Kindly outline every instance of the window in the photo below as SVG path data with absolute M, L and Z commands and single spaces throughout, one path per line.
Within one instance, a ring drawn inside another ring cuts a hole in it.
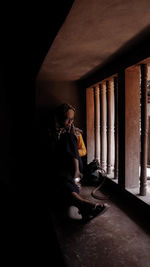
M 142 199 L 150 204 L 150 58 L 145 60 L 122 70 L 118 73 L 87 88 L 86 95 L 86 109 L 87 131 L 87 159 L 88 163 L 95 159 L 99 160 L 101 166 L 106 172 L 108 177 L 122 186 L 133 194 Z

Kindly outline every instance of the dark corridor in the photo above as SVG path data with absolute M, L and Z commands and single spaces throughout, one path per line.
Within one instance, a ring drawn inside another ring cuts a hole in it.
M 118 249 L 119 244 L 115 242 L 113 234 L 117 234 L 117 226 L 121 228 L 123 223 L 126 237 L 122 237 L 121 244 L 125 241 L 126 246 L 122 250 L 120 245 L 118 255 L 123 256 L 111 266 L 117 267 L 124 266 L 128 267 L 134 265 L 140 267 L 148 267 L 149 256 L 147 252 L 149 248 L 149 230 L 147 225 L 149 208 L 144 211 L 140 204 L 136 204 L 129 210 L 130 202 L 121 204 L 119 198 L 122 199 L 120 192 L 108 184 L 107 190 L 111 188 L 113 192 L 111 202 L 112 208 L 103 216 L 91 221 L 91 225 L 84 227 L 71 221 L 71 228 L 67 227 L 69 222 L 59 221 L 50 213 L 46 184 L 49 174 L 47 142 L 47 134 L 48 120 L 52 110 L 50 106 L 41 106 L 37 108 L 36 101 L 36 80 L 42 64 L 59 31 L 72 7 L 75 1 L 77 5 L 77 11 L 80 1 L 66 0 L 56 1 L 46 5 L 41 1 L 33 6 L 26 4 L 3 3 L 1 11 L 5 18 L 1 23 L 2 29 L 1 33 L 0 90 L 0 119 L 1 123 L 0 140 L 0 185 L 1 247 L 1 266 L 7 266 L 14 264 L 15 266 L 34 265 L 38 264 L 42 266 L 79 266 L 89 266 L 84 261 L 89 250 L 85 251 L 85 243 L 90 250 L 89 237 L 93 243 L 89 262 L 91 267 L 104 266 L 99 264 L 99 259 L 108 265 L 107 256 L 110 261 L 115 249 L 114 242 Z M 72 99 L 79 109 L 77 119 L 80 125 L 85 129 L 85 88 L 94 83 L 131 64 L 149 57 L 149 26 L 143 22 L 144 26 L 135 33 L 135 37 L 131 36 L 131 42 L 126 42 L 112 55 L 106 53 L 112 49 L 105 50 L 104 56 L 108 56 L 99 67 L 99 60 L 103 59 L 103 55 L 99 57 L 99 45 L 94 35 L 95 45 L 90 47 L 98 54 L 94 54 L 89 50 L 76 46 L 76 51 L 87 52 L 90 57 L 85 60 L 80 57 L 80 62 L 76 61 L 76 55 L 63 58 L 67 66 L 70 58 L 75 60 L 78 67 L 84 65 L 85 74 L 80 81 L 70 82 L 53 81 L 49 84 L 42 81 L 38 84 L 43 88 L 43 97 L 40 104 L 49 101 L 53 105 L 56 100 L 55 92 L 58 98 L 63 97 L 62 85 L 63 85 L 66 99 Z M 110 243 L 101 255 L 102 240 L 96 238 L 95 231 L 103 238 L 100 228 L 105 226 L 105 240 L 111 239 L 113 251 L 110 250 Z M 90 11 L 98 20 L 102 17 L 95 16 L 96 0 L 87 3 L 95 3 L 93 11 L 87 8 L 87 14 L 81 6 L 81 11 L 87 16 Z M 136 242 L 136 250 L 133 259 L 128 247 Z M 85 24 L 81 19 L 81 25 L 90 29 L 91 21 L 88 16 Z M 55 93 L 47 97 L 46 93 L 49 86 L 53 87 Z M 89 198 L 90 188 L 83 188 L 83 194 Z M 117 7 L 117 3 L 111 4 L 104 10 L 111 12 L 111 8 Z M 128 265 L 124 265 L 125 259 L 123 253 L 127 253 L 129 257 Z M 71 29 L 73 41 L 80 41 Z M 72 63 L 70 70 L 78 71 L 77 67 Z M 128 222 L 131 227 L 131 232 L 127 234 L 128 226 L 124 223 Z M 131 214 L 136 205 L 138 215 Z M 146 264 L 142 265 L 142 255 L 146 257 Z M 73 71 L 69 72 L 69 67 L 66 78 L 73 75 Z M 121 11 L 124 6 L 124 1 L 120 1 Z M 115 232 L 107 229 L 109 223 Z M 142 1 L 146 11 L 146 4 L 150 1 Z M 93 59 L 97 65 L 92 65 L 90 55 Z M 96 246 L 101 249 L 98 255 L 96 251 Z M 87 32 L 82 38 L 88 37 Z M 136 256 L 139 252 L 140 261 Z M 96 31 L 102 27 L 95 27 Z M 80 256 L 83 251 L 83 260 Z M 125 6 L 125 14 L 128 19 Z M 102 49 L 106 47 L 104 42 Z M 53 71 L 57 70 L 57 64 Z M 108 12 L 106 18 L 110 17 Z M 60 86 L 61 92 L 57 90 Z M 113 43 L 118 44 L 119 40 Z M 77 245 L 80 239 L 80 246 Z M 126 1 L 129 5 L 131 1 Z M 116 195 L 120 195 L 117 200 Z M 120 32 L 122 37 L 122 28 Z

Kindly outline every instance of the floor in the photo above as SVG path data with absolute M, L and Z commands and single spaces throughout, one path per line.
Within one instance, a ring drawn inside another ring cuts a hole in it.
M 110 204 L 111 207 L 102 215 L 95 218 L 87 223 L 82 223 L 80 215 L 75 207 L 71 207 L 68 212 L 68 216 L 62 216 L 62 213 L 52 213 L 51 215 L 53 224 L 55 228 L 57 237 L 60 245 L 60 249 L 62 253 L 65 264 L 68 267 L 110 267 L 150 267 L 150 231 L 148 222 L 144 222 L 144 213 L 140 218 L 127 206 L 116 198 L 116 196 L 110 195 L 109 199 L 105 201 Z M 93 199 L 91 195 L 92 187 L 83 186 L 81 190 L 81 195 L 96 202 L 100 202 L 100 200 Z M 107 193 L 106 190 L 102 190 L 97 193 L 103 197 Z

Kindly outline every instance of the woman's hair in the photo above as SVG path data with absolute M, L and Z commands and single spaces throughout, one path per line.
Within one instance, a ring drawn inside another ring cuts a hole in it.
M 61 126 L 64 122 L 66 118 L 66 115 L 69 109 L 70 111 L 70 109 L 73 110 L 75 113 L 75 108 L 71 105 L 67 103 L 65 103 L 61 104 L 61 105 L 57 107 L 56 112 L 56 117 L 58 121 L 58 122 Z

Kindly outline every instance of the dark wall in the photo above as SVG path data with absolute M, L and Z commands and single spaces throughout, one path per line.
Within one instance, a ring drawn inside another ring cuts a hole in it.
M 36 105 L 37 109 L 47 108 L 52 109 L 54 109 L 59 105 L 63 103 L 69 103 L 74 106 L 76 110 L 75 115 L 75 123 L 78 127 L 83 128 L 83 105 L 84 107 L 83 98 L 83 89 L 78 86 L 77 82 L 73 81 L 60 81 L 42 80 L 42 76 L 39 75 L 36 85 Z
M 1 179 L 2 183 L 7 184 L 10 190 L 13 190 L 13 183 L 16 187 L 20 181 L 20 171 L 18 177 L 19 181 L 15 181 L 16 177 L 16 173 L 15 173 L 14 182 L 12 177 L 3 178 L 8 175 L 6 169 L 17 168 L 13 171 L 18 173 L 18 165 L 23 164 L 21 177 L 23 175 L 31 157 L 31 150 L 35 148 L 33 146 L 35 131 L 34 133 L 35 103 L 35 82 L 37 74 L 50 46 L 52 43 L 60 27 L 64 21 L 72 5 L 73 1 L 54 1 L 56 2 L 48 6 L 45 5 L 40 2 L 33 7 L 27 5 L 21 6 L 13 4 L 8 6 L 4 4 L 2 8 L 3 13 L 7 22 L 4 26 L 1 38 L 2 42 L 1 51 L 1 103 L 1 114 L 0 114 L 3 127 L 1 135 L 1 139 L 3 150 L 1 150 L 2 167 L 7 166 Z
M 36 76 L 47 52 L 56 34 L 64 20 L 73 2 L 73 1 L 56 1 L 52 6 L 47 6 L 39 2 L 33 8 L 29 5 L 12 3 L 2 5 L 1 10 L 5 18 L 1 24 L 3 28 L 1 32 L 1 50 L 0 73 L 0 119 L 1 123 L 0 140 L 0 193 L 1 207 L 0 211 L 1 217 L 1 227 L 2 231 L 1 240 L 2 254 L 6 262 L 12 262 L 19 266 L 31 259 L 31 262 L 36 262 L 44 264 L 44 262 L 53 260 L 52 256 L 54 252 L 47 254 L 51 249 L 46 245 L 53 243 L 55 250 L 54 233 L 48 231 L 52 226 L 47 216 L 47 205 L 40 190 L 40 177 L 36 168 L 37 162 L 38 141 L 36 137 L 35 124 L 35 82 Z

